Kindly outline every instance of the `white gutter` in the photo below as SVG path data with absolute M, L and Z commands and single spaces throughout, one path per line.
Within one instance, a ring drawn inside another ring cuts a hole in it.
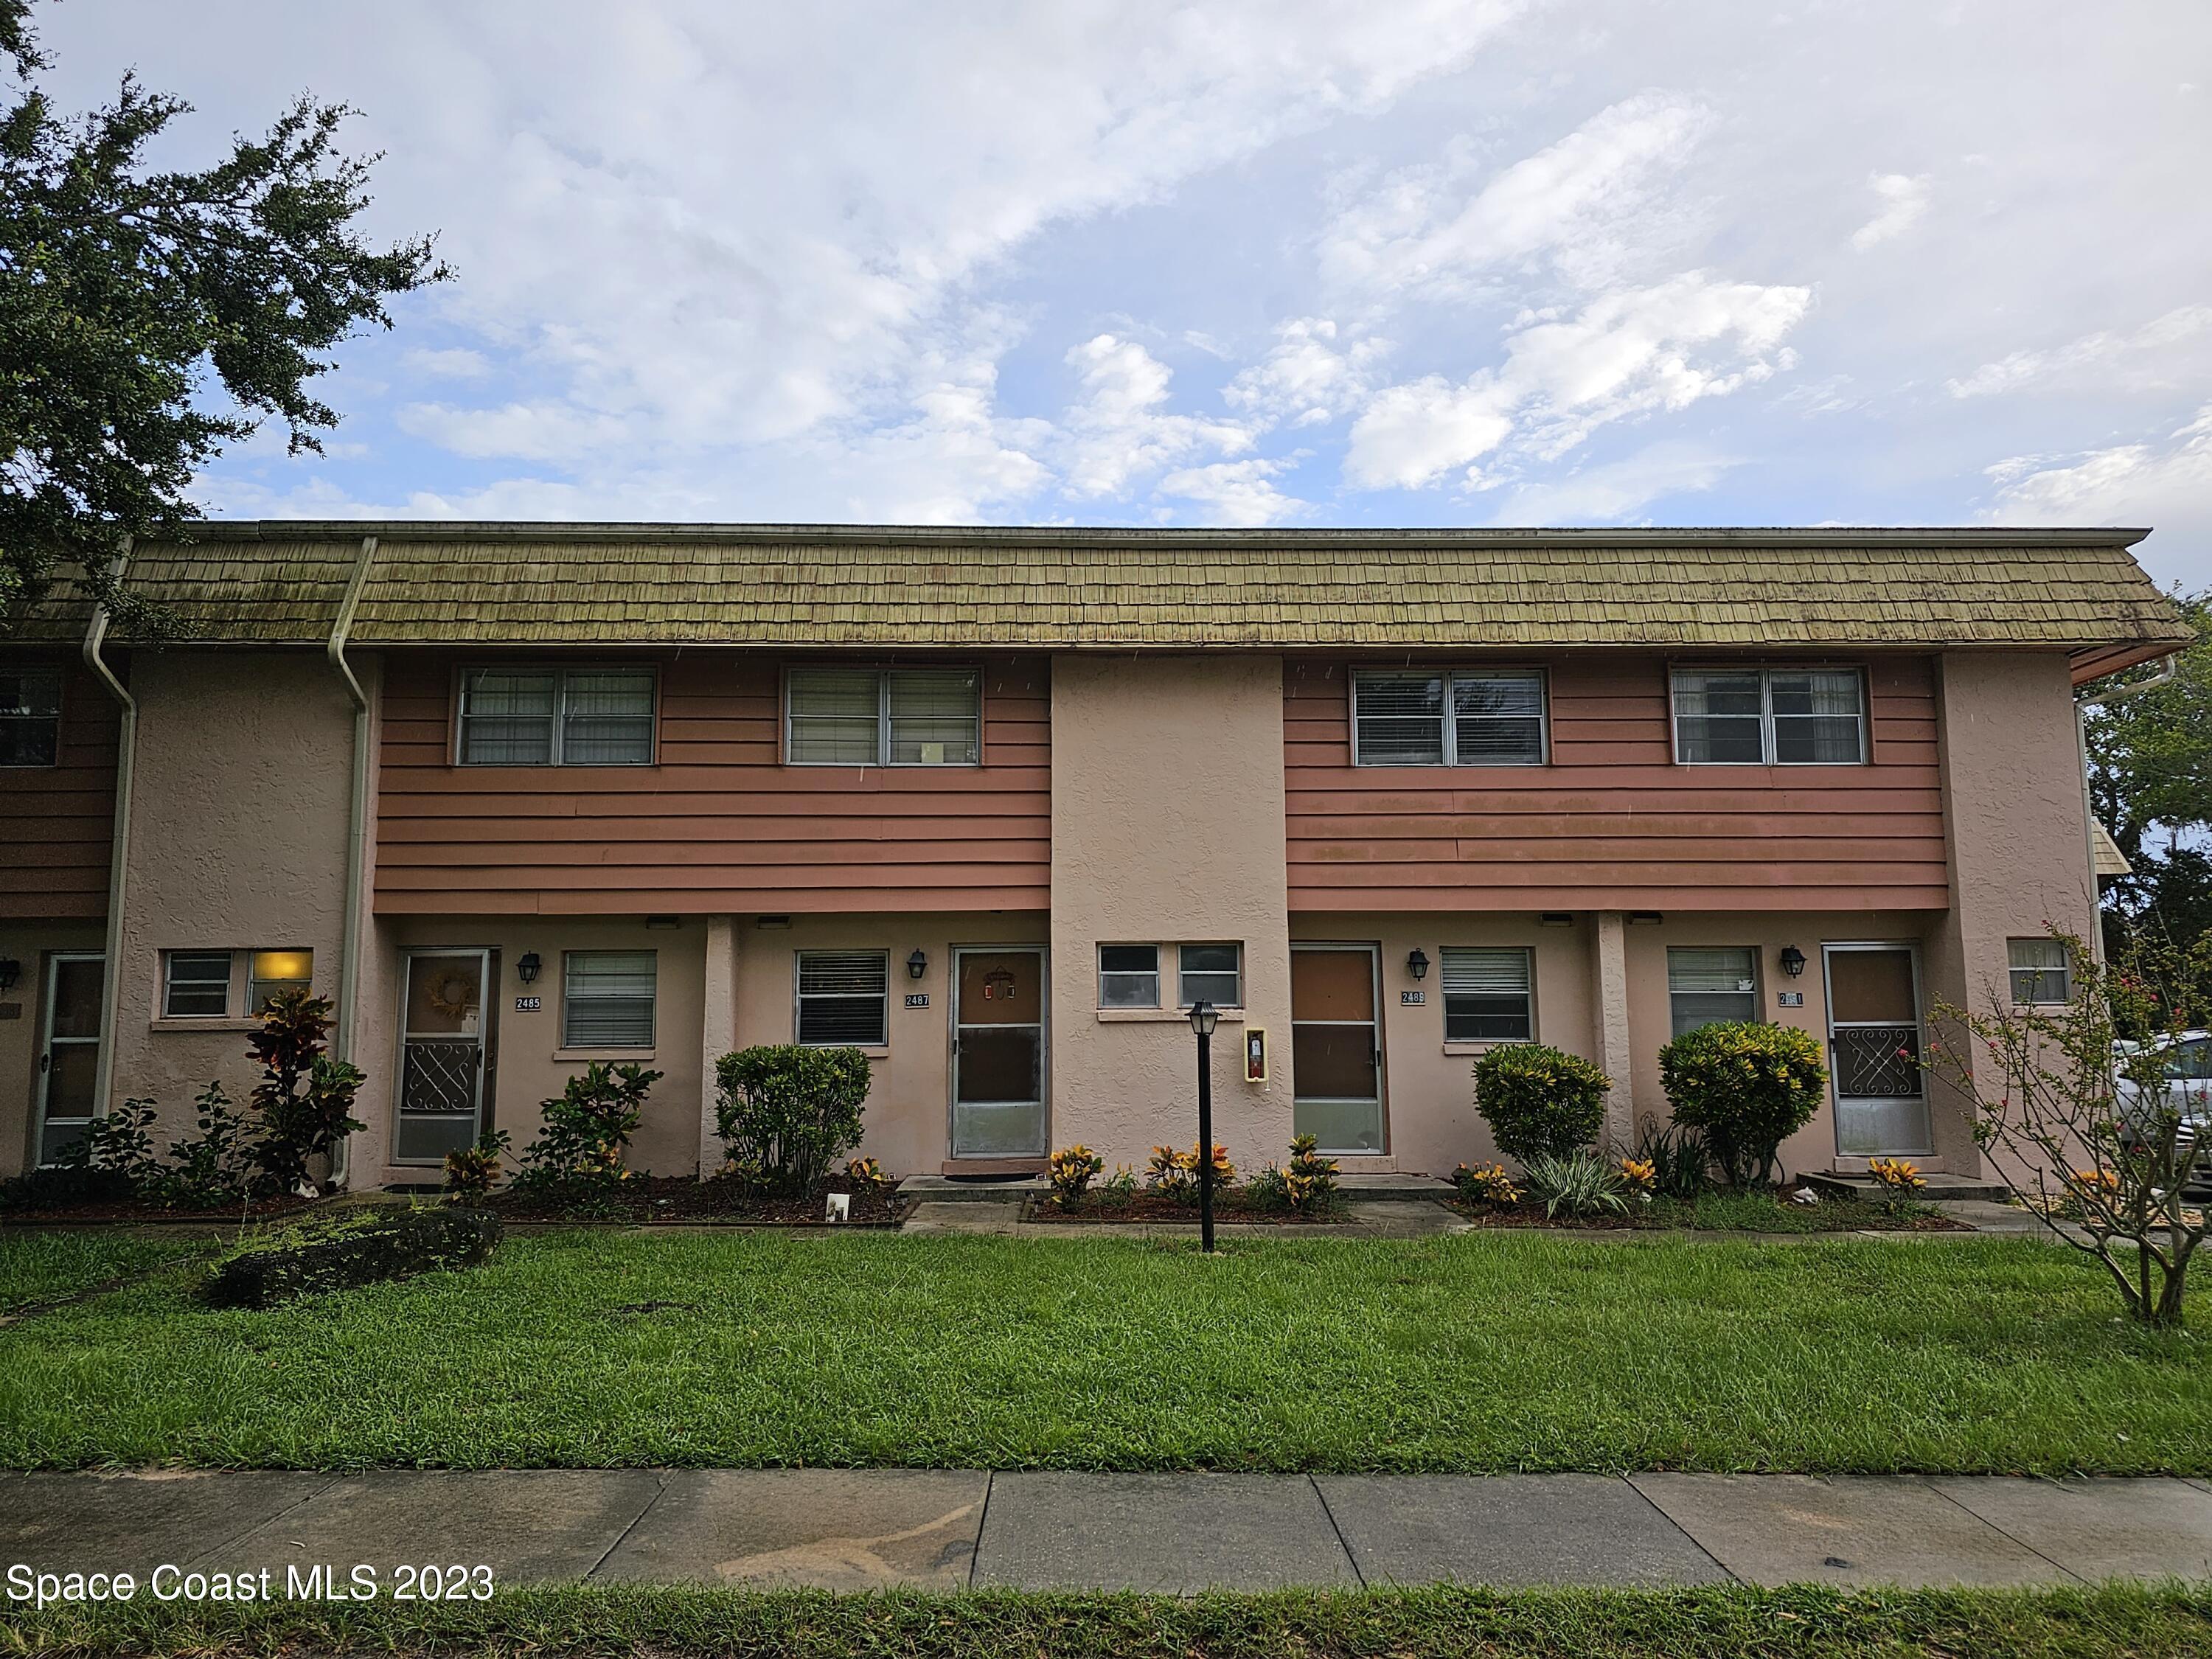
M 354 705 L 352 762 L 339 986 L 332 1048 L 334 1059 L 350 1062 L 354 1056 L 358 1018 L 362 917 L 369 773 L 370 704 L 345 655 L 349 635 L 378 547 L 377 537 L 363 537 L 359 555 L 326 645 L 326 659 L 340 678 Z M 348 1183 L 350 1168 L 350 1135 L 340 1138 L 333 1149 L 331 1172 L 333 1183 L 343 1189 Z
M 111 848 L 111 866 L 103 963 L 100 1033 L 93 1110 L 96 1117 L 108 1114 L 118 1017 L 119 963 L 122 947 L 131 821 L 132 781 L 137 713 L 136 701 L 100 655 L 111 618 L 106 603 L 97 604 L 82 647 L 82 659 L 88 669 L 100 680 L 120 709 Z M 119 584 L 130 559 L 133 541 L 127 535 L 110 566 L 110 578 Z
M 2077 747 L 2081 769 L 2091 912 L 2090 944 L 2094 960 L 2101 964 L 2105 959 L 2096 864 L 2095 818 L 2091 792 L 2085 711 L 2093 707 L 2112 707 L 2169 684 L 2179 676 L 2179 653 L 2169 653 L 2159 661 L 2158 672 L 2148 678 L 2075 700 Z

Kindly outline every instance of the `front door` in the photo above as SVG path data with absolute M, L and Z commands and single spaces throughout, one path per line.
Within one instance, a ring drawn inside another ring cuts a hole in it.
M 1291 954 L 1294 1133 L 1315 1135 L 1322 1152 L 1334 1153 L 1378 1153 L 1384 1150 L 1383 1063 L 1379 1024 L 1379 952 L 1371 945 L 1293 946 Z
M 1042 1157 L 1046 1152 L 1044 955 L 1040 950 L 961 948 L 954 951 L 955 975 L 951 1144 L 952 1157 Z
M 1831 1073 L 1835 1100 L 1838 1152 L 1844 1156 L 1928 1155 L 1933 1149 L 1923 1071 L 1916 951 L 1909 945 L 1827 945 L 1823 947 L 1829 1018 Z
M 472 1145 L 479 1134 L 485 1073 L 487 951 L 443 950 L 412 952 L 408 959 L 402 1049 L 401 1082 L 393 1158 L 398 1164 L 436 1164 L 450 1152 Z
M 48 957 L 39 1072 L 36 1163 L 43 1166 L 56 1164 L 64 1153 L 80 1143 L 96 1109 L 102 1025 L 103 956 L 96 953 L 58 953 Z

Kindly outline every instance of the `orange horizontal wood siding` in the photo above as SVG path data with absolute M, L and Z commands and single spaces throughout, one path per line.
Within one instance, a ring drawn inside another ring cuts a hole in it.
M 1042 655 L 983 657 L 983 765 L 975 768 L 788 767 L 781 763 L 781 661 L 775 656 L 697 650 L 660 655 L 658 761 L 649 767 L 458 767 L 452 763 L 456 677 L 483 657 L 393 653 L 386 661 L 379 774 L 375 908 L 381 914 L 809 913 L 848 911 L 1042 910 L 1048 905 L 1050 805 L 1048 663 Z
M 1872 757 L 1866 766 L 1682 766 L 1673 763 L 1667 658 L 1607 653 L 1547 662 L 1551 763 L 1534 767 L 1355 767 L 1352 763 L 1348 661 L 1293 657 L 1284 670 L 1288 886 L 1292 911 L 1626 908 L 1724 910 L 1750 907 L 1845 910 L 1947 908 L 1948 881 L 1937 747 L 1936 665 L 1928 657 L 1881 657 L 1866 663 Z
M 76 659 L 58 654 L 10 653 L 5 660 L 10 668 L 58 669 L 61 675 L 61 704 L 56 766 L 0 769 L 0 921 L 101 919 L 107 907 L 121 711 L 104 688 Z

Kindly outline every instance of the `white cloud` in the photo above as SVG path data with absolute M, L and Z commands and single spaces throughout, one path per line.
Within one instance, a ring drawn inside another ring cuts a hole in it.
M 1271 481 L 1289 465 L 1289 461 L 1254 459 L 1177 471 L 1163 477 L 1158 489 L 1162 495 L 1198 501 L 1209 509 L 1204 516 L 1209 524 L 1229 526 L 1261 526 L 1279 522 L 1307 511 L 1308 503 L 1279 492 Z
M 428 378 L 474 380 L 484 378 L 491 373 L 491 361 L 481 351 L 465 348 L 437 349 L 416 348 L 404 350 L 399 357 L 400 367 L 409 373 Z
M 1627 520 L 1652 502 L 1674 495 L 1711 489 L 1742 462 L 1741 458 L 1722 454 L 1698 446 L 1670 441 L 1655 444 L 1621 459 L 1580 469 L 1559 477 L 1542 479 L 1513 489 L 1492 520 L 1499 526 L 1611 524 Z
M 1210 448 L 1232 454 L 1251 447 L 1252 434 L 1240 425 L 1166 412 L 1171 372 L 1139 343 L 1104 332 L 1069 350 L 1065 360 L 1079 372 L 1084 398 L 1066 411 L 1062 429 L 1063 476 L 1067 494 L 1079 498 L 1120 495 L 1139 476 Z
M 1278 325 L 1275 343 L 1265 359 L 1242 370 L 1223 392 L 1229 406 L 1261 421 L 1301 427 L 1326 421 L 1354 408 L 1369 392 L 1374 368 L 1389 349 L 1387 343 L 1369 337 L 1338 346 L 1339 325 L 1330 319 L 1305 316 Z
M 1924 216 L 1929 205 L 1932 180 L 1928 175 L 1911 176 L 1897 173 L 1869 173 L 1868 183 L 1881 204 L 1875 216 L 1852 234 L 1850 246 L 1862 252 L 1905 233 Z
M 1655 286 L 1606 295 L 1571 316 L 1534 314 L 1521 318 L 1507 337 L 1504 362 L 1455 386 L 1435 375 L 1381 393 L 1352 426 L 1346 471 L 1354 483 L 1371 487 L 1424 487 L 1513 441 L 1516 448 L 1537 460 L 1556 459 L 1602 424 L 1729 394 L 1790 366 L 1795 357 L 1780 342 L 1807 313 L 1812 296 L 1808 288 L 1722 283 L 1691 272 Z
M 632 432 L 632 420 L 559 404 L 515 403 L 494 409 L 458 409 L 434 404 L 410 404 L 398 411 L 394 420 L 401 430 L 464 457 L 577 461 L 621 446 Z
M 1393 174 L 1370 196 L 1347 210 L 1325 235 L 1320 256 L 1323 272 L 1340 283 L 1381 289 L 1448 283 L 1542 254 L 1553 257 L 1578 276 L 1609 260 L 1627 222 L 1643 208 L 1653 175 L 1680 165 L 1714 123 L 1711 111 L 1692 100 L 1655 90 L 1613 104 L 1557 143 L 1491 175 L 1470 198 L 1465 192 L 1477 161 L 1464 143 L 1443 164 L 1407 168 Z
M 1999 488 L 1985 518 L 2002 522 L 2071 526 L 2138 524 L 2164 526 L 2172 536 L 2200 535 L 2212 528 L 2212 403 L 2207 403 L 2191 421 L 2159 441 L 2118 445 L 2065 458 L 2014 456 L 1984 470 Z
M 1964 398 L 2013 392 L 2039 385 L 2118 386 L 2130 391 L 2164 390 L 2201 383 L 2212 370 L 2212 305 L 2179 307 L 2126 335 L 2099 330 L 2051 350 L 2022 349 L 1980 366 L 1969 375 L 1945 382 L 1952 397 Z

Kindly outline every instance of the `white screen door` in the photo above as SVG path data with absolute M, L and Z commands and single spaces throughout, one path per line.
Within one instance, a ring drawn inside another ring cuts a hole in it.
M 97 1081 L 100 1061 L 104 957 L 101 954 L 66 952 L 52 955 L 47 960 L 38 1083 L 39 1123 L 37 1163 L 48 1166 L 80 1142 L 97 1108 Z
M 988 950 L 956 949 L 951 1146 L 954 1157 L 1040 1157 L 1046 1152 L 1044 955 L 1037 950 Z
M 1847 1156 L 1928 1155 L 1933 1149 L 1922 1055 L 1917 953 L 1909 945 L 1826 945 L 1823 951 L 1830 1028 L 1830 1056 L 1838 1154 Z
M 481 950 L 416 951 L 408 957 L 403 1036 L 400 1094 L 393 1158 L 396 1163 L 435 1164 L 449 1152 L 471 1146 L 479 1134 L 485 1066 L 487 951 Z

